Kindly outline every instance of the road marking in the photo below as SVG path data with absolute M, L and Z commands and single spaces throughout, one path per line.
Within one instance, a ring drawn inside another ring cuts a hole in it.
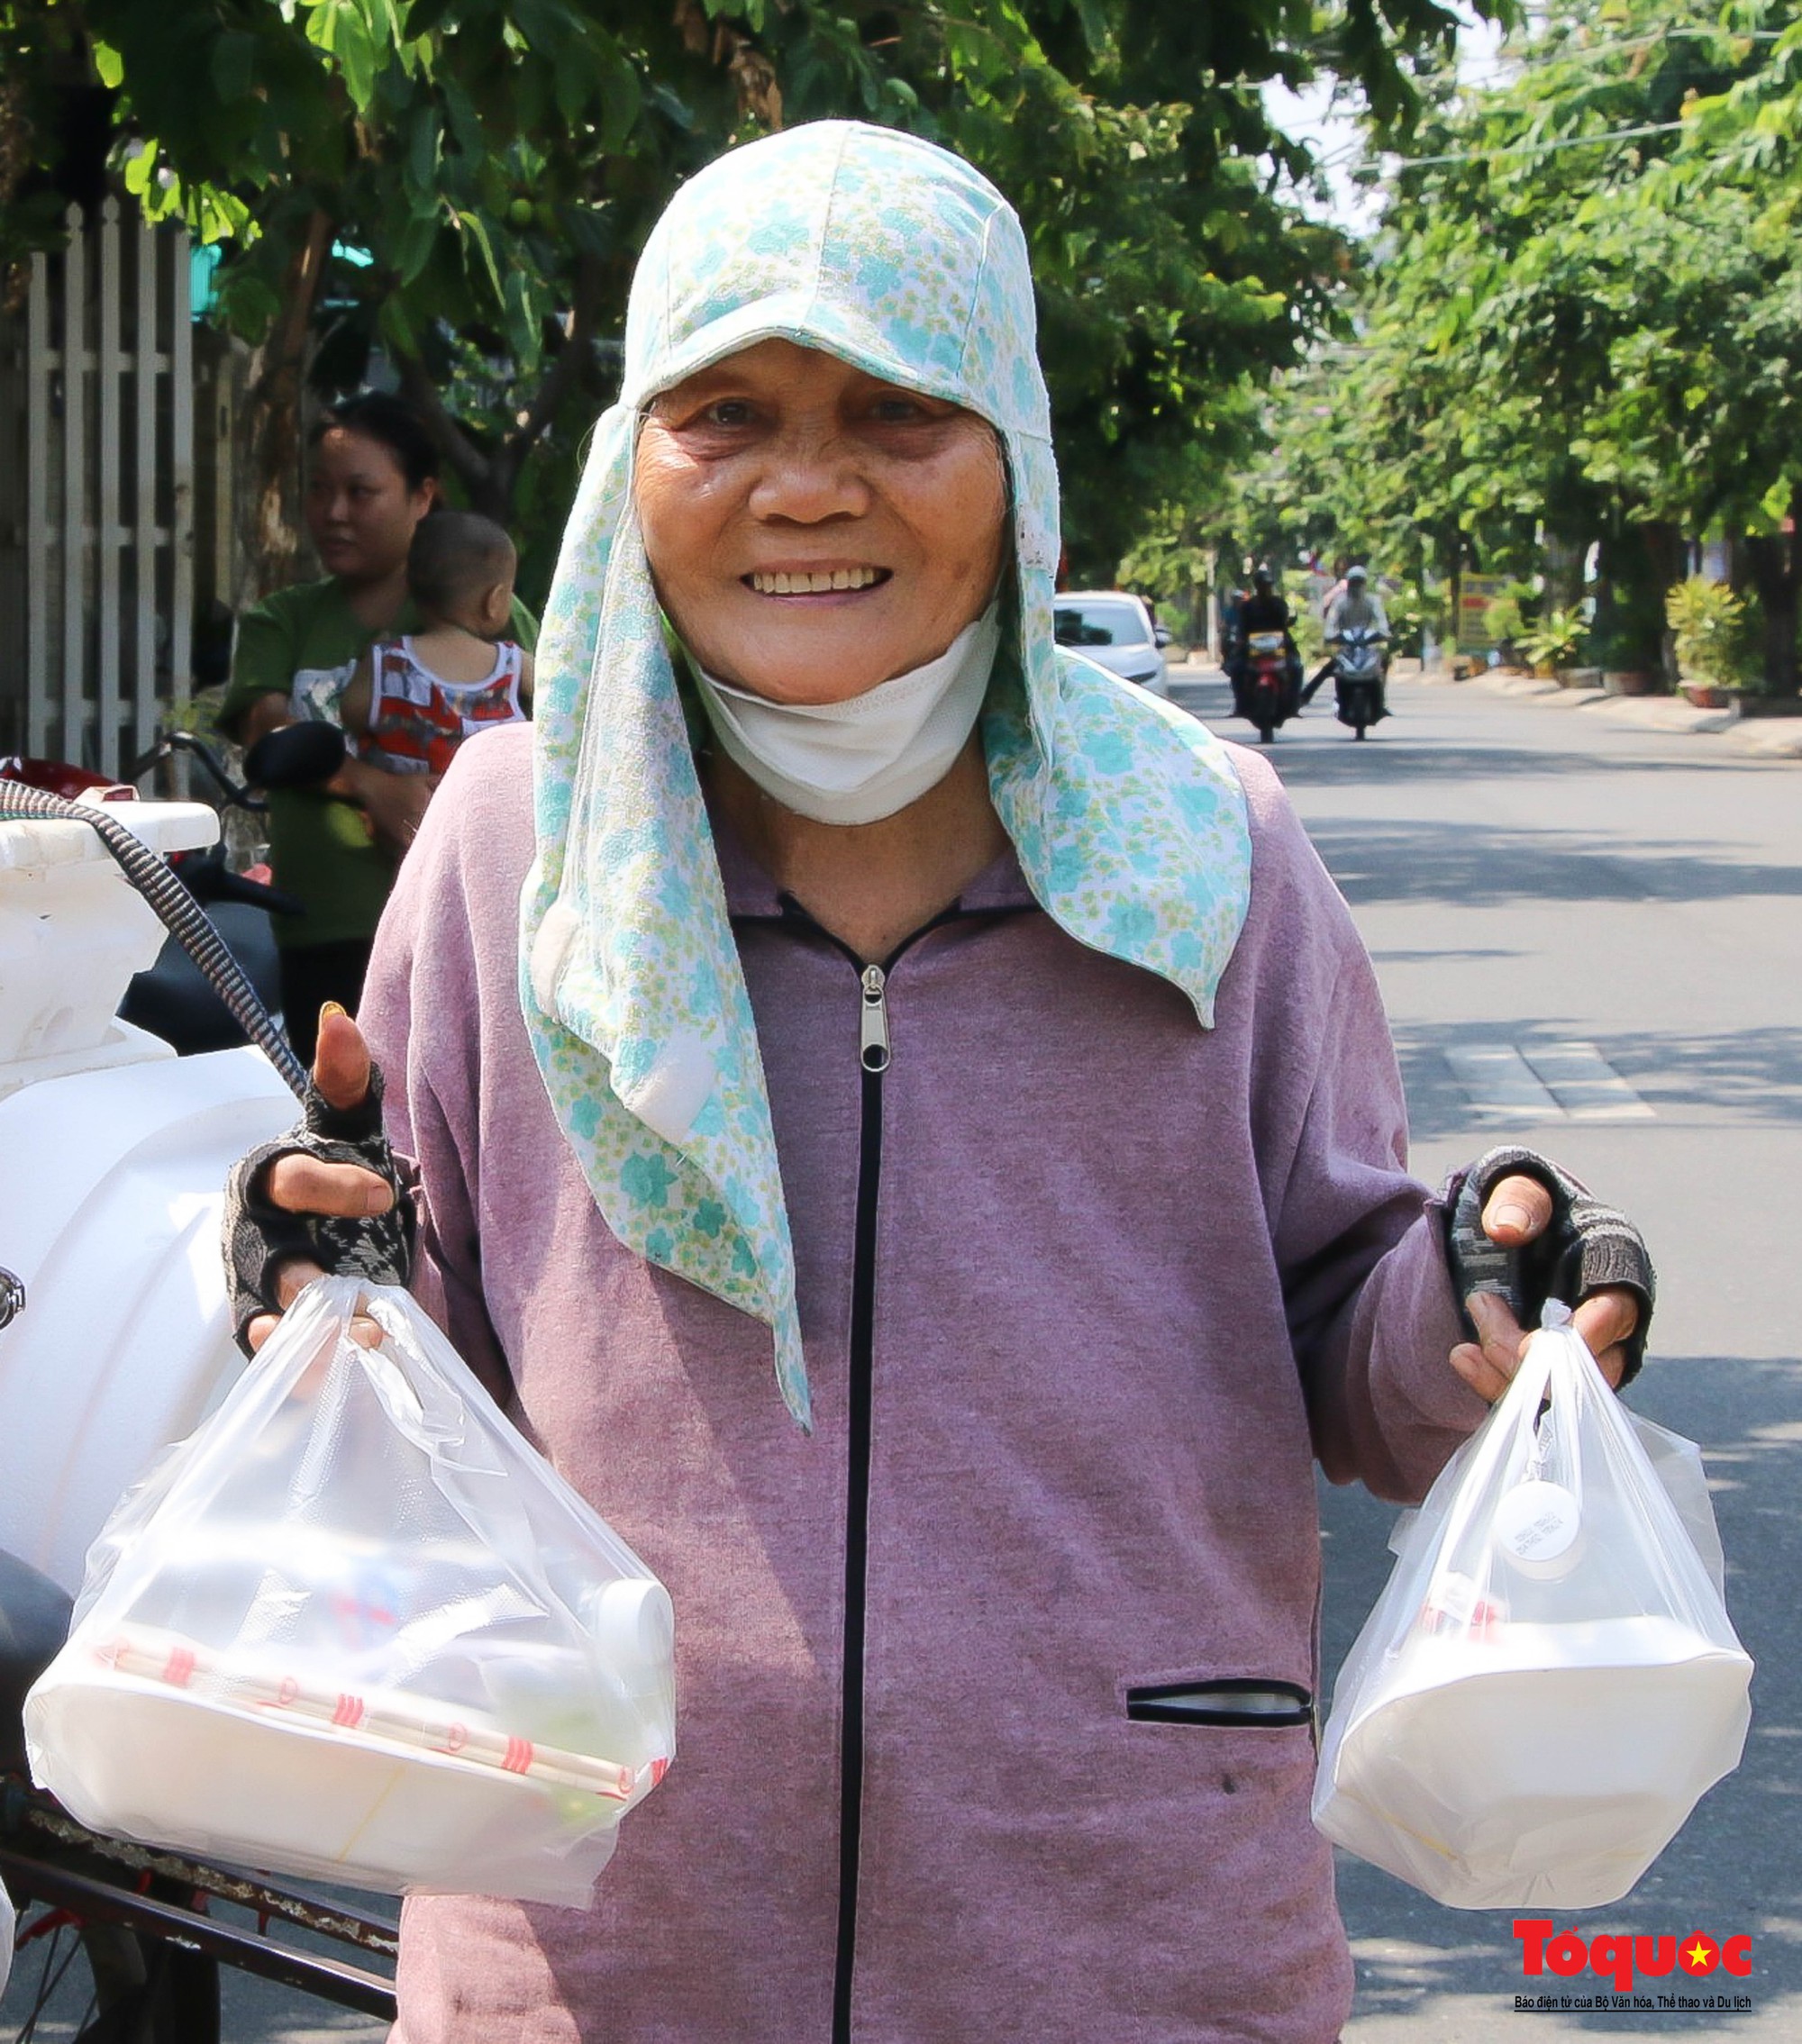
M 1563 1109 L 1534 1073 L 1517 1049 L 1509 1045 L 1470 1045 L 1445 1050 L 1447 1063 L 1470 1096 L 1473 1112 L 1480 1116 L 1519 1122 L 1536 1122 L 1565 1119 Z
M 1581 1120 L 1617 1120 L 1653 1118 L 1655 1112 L 1606 1061 L 1592 1043 L 1578 1041 L 1531 1046 L 1525 1054 L 1535 1073 L 1551 1088 L 1570 1118 Z
M 1521 1048 L 1505 1044 L 1476 1044 L 1446 1049 L 1446 1061 L 1470 1097 L 1472 1112 L 1481 1117 L 1516 1122 L 1607 1121 L 1652 1118 L 1655 1113 L 1608 1064 L 1592 1043 L 1572 1041 Z

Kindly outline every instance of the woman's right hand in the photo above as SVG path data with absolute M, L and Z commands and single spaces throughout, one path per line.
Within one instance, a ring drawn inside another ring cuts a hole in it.
M 241 1345 L 253 1353 L 262 1346 L 305 1285 L 330 1271 L 354 1273 L 379 1282 L 405 1284 L 410 1272 L 414 1221 L 410 1186 L 380 1131 L 381 1078 L 356 1022 L 333 1003 L 322 1010 L 311 1092 L 303 1125 L 241 1160 L 229 1180 L 224 1245 L 234 1326 Z M 373 1348 L 382 1337 L 372 1320 L 353 1322 L 353 1335 Z

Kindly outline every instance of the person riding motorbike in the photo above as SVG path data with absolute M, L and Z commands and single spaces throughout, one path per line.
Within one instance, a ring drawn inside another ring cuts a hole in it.
M 1330 645 L 1350 628 L 1365 628 L 1388 635 L 1390 628 L 1379 597 L 1369 586 L 1368 570 L 1362 564 L 1354 564 L 1347 570 L 1344 589 L 1330 603 L 1325 618 L 1325 636 Z
M 1250 671 L 1249 640 L 1253 633 L 1277 631 L 1283 633 L 1286 668 L 1288 677 L 1288 709 L 1294 706 L 1301 681 L 1301 659 L 1292 635 L 1293 614 L 1286 600 L 1275 590 L 1272 571 L 1265 565 L 1254 570 L 1251 593 L 1239 605 L 1233 644 L 1229 653 L 1227 673 L 1233 687 L 1235 714 L 1248 716 L 1247 691 Z
M 1387 715 L 1386 687 L 1388 665 L 1388 639 L 1390 628 L 1379 596 L 1370 587 L 1367 568 L 1356 562 L 1347 571 L 1342 589 L 1330 599 L 1325 611 L 1324 631 L 1329 657 L 1309 685 L 1301 700 L 1308 701 L 1329 674 L 1337 674 L 1336 650 L 1347 631 L 1360 631 L 1379 634 L 1380 680 L 1379 706 L 1372 722 Z

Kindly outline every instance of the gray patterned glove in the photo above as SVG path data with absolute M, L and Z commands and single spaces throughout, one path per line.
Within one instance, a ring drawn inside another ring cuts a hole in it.
M 1640 1306 L 1634 1332 L 1626 1344 L 1623 1387 L 1642 1366 L 1655 1296 L 1655 1272 L 1643 1240 L 1623 1213 L 1594 1198 L 1579 1182 L 1538 1153 L 1515 1146 L 1491 1149 L 1446 1188 L 1448 1259 L 1460 1305 L 1474 1291 L 1501 1295 L 1524 1328 L 1535 1327 L 1546 1300 L 1556 1297 L 1572 1307 L 1598 1290 L 1619 1285 L 1635 1294 Z M 1533 1179 L 1551 1194 L 1554 1211 L 1546 1231 L 1532 1243 L 1511 1249 L 1491 1240 L 1482 1230 L 1481 1213 L 1497 1183 L 1515 1174 Z M 1477 1338 L 1467 1313 L 1466 1333 Z
M 275 1279 L 279 1265 L 291 1258 L 313 1261 L 330 1273 L 359 1276 L 379 1284 L 405 1285 L 411 1276 L 416 1228 L 412 1168 L 394 1155 L 382 1131 L 383 1073 L 372 1063 L 365 1097 L 347 1111 L 332 1108 L 309 1078 L 300 1124 L 241 1158 L 227 1177 L 223 1246 L 234 1338 L 247 1355 L 249 1322 L 266 1312 L 281 1312 Z M 355 1218 L 300 1214 L 275 1206 L 267 1198 L 268 1170 L 279 1158 L 299 1152 L 324 1162 L 359 1165 L 385 1179 L 395 1194 L 395 1204 L 384 1214 Z

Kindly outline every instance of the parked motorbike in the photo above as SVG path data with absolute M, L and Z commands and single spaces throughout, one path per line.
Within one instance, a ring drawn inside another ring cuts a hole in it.
M 1236 690 L 1235 711 L 1256 725 L 1260 742 L 1270 743 L 1276 730 L 1296 712 L 1297 704 L 1286 633 L 1279 631 L 1252 631 L 1245 639 Z
M 288 1124 L 305 1076 L 175 865 L 217 837 L 218 817 L 199 804 L 140 802 L 132 787 L 7 761 L 0 781 L 0 1877 L 21 1910 L 19 1962 L 0 2020 L 27 2037 L 75 2037 L 79 2044 L 218 2044 L 221 1965 L 280 1980 L 320 2000 L 392 2021 L 395 1923 L 316 1892 L 89 1832 L 29 1782 L 20 1740 L 18 1701 L 61 1642 L 89 1545 L 114 1503 L 162 1444 L 189 1432 L 243 1364 L 232 1338 L 217 1245 L 224 1172 L 234 1158 Z M 151 964 L 165 929 L 180 936 L 254 1047 L 181 1057 L 114 1013 L 128 978 Z M 214 1897 L 248 1908 L 254 1929 L 210 1912 Z M 36 784 L 60 773 L 67 800 Z M 270 1926 L 312 1933 L 304 1945 Z
M 171 852 L 167 862 L 244 971 L 265 1009 L 279 1012 L 279 969 L 272 918 L 304 913 L 301 901 L 271 885 L 266 865 L 233 871 L 223 840 L 204 849 Z M 118 1009 L 121 1019 L 156 1036 L 187 1057 L 240 1046 L 250 1040 L 241 1024 L 173 935 L 149 967 L 132 977 Z M 116 789 L 118 799 L 132 799 L 137 783 L 179 755 L 191 759 L 213 785 L 218 809 L 259 815 L 266 804 L 230 776 L 215 752 L 191 733 L 174 731 L 159 735 L 154 747 L 130 766 L 121 784 L 67 763 L 14 757 L 0 761 L 0 780 L 36 787 L 68 800 Z
M 1337 719 L 1352 730 L 1355 740 L 1363 740 L 1369 727 L 1388 715 L 1384 683 L 1386 634 L 1370 627 L 1352 626 L 1342 631 L 1332 655 L 1331 668 L 1334 679 Z

